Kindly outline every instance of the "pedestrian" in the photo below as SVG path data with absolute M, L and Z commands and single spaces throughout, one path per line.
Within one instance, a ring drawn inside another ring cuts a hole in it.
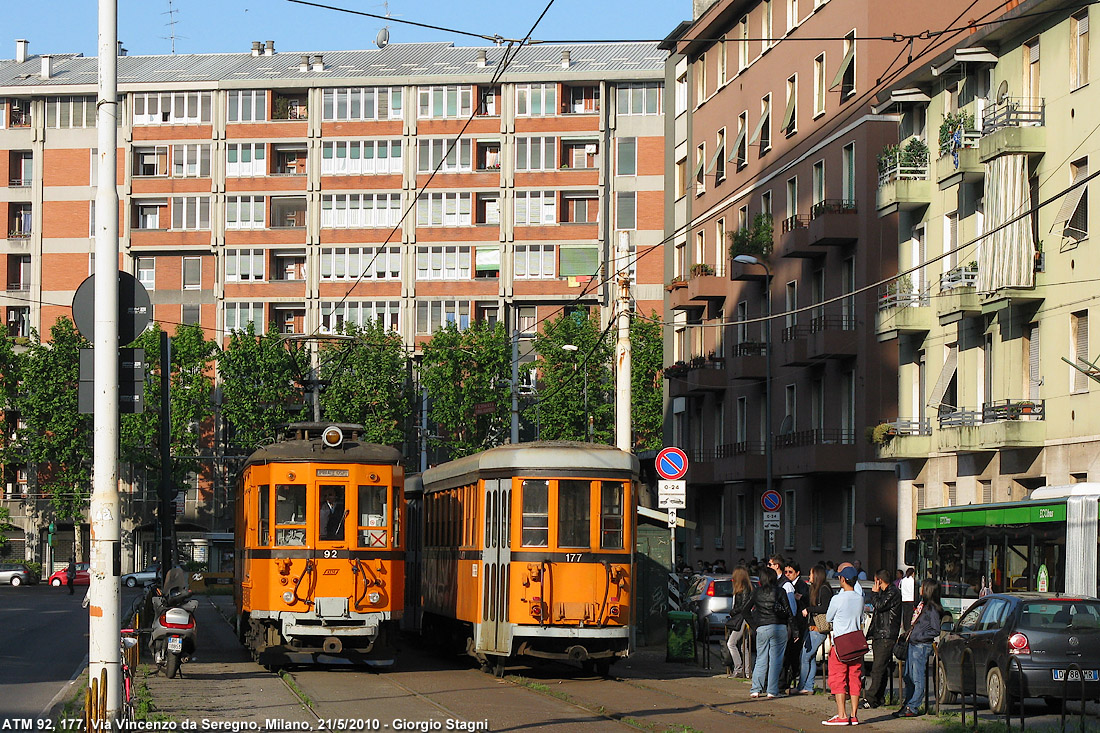
M 906 570 L 905 575 L 900 584 L 899 588 L 901 593 L 902 607 L 902 622 L 904 630 L 908 631 L 911 625 L 914 607 L 916 590 L 915 573 L 915 569 L 911 567 Z
M 909 634 L 908 652 L 904 672 L 904 705 L 892 715 L 896 717 L 916 717 L 920 715 L 925 695 L 926 670 L 928 659 L 932 651 L 933 642 L 938 636 L 944 612 L 940 600 L 941 587 L 938 581 L 927 579 L 921 583 L 920 600 L 913 614 L 912 624 Z
M 835 640 L 845 634 L 861 630 L 864 601 L 861 595 L 855 592 L 854 585 L 858 583 L 856 569 L 849 565 L 838 572 L 842 590 L 831 599 L 826 618 L 831 623 L 834 645 L 830 651 L 828 670 L 829 687 L 836 699 L 838 714 L 822 722 L 824 726 L 858 725 L 857 704 L 860 692 L 863 659 L 851 664 L 843 663 L 837 655 Z M 851 716 L 846 715 L 846 701 L 851 700 Z
M 887 680 L 894 647 L 898 640 L 901 622 L 901 593 L 892 583 L 889 571 L 882 569 L 875 574 L 873 591 L 870 595 L 870 603 L 873 613 L 868 629 L 867 636 L 873 655 L 873 662 L 870 685 L 864 693 L 862 705 L 864 709 L 877 708 L 884 704 Z
M 752 584 L 747 571 L 744 567 L 739 566 L 733 570 L 732 578 L 733 600 L 729 619 L 727 623 L 730 631 L 726 641 L 731 658 L 730 675 L 736 678 L 744 678 L 748 677 L 744 656 L 741 650 L 741 644 L 744 634 L 748 617 L 745 612 L 751 602 L 753 591 Z
M 857 580 L 865 581 L 868 580 L 867 573 L 862 568 L 860 560 L 857 559 L 853 561 L 853 565 L 857 572 Z
M 75 557 L 71 557 L 70 561 L 66 570 L 66 582 L 68 589 L 69 595 L 74 595 L 74 588 L 75 578 L 77 573 L 75 561 Z
M 784 590 L 788 590 L 795 601 L 795 605 L 792 609 L 792 618 L 788 629 L 789 635 L 784 662 L 784 675 L 781 687 L 793 693 L 798 692 L 801 678 L 801 654 L 808 629 L 808 587 L 801 577 L 800 564 L 792 559 L 784 561 L 783 574 L 785 581 Z
M 769 566 L 760 570 L 760 586 L 754 590 L 750 603 L 752 625 L 755 630 L 756 648 L 756 658 L 749 697 L 757 698 L 766 693 L 767 698 L 779 697 L 779 678 L 787 637 L 787 623 L 790 616 L 790 609 L 785 595 L 776 584 L 776 574 Z
M 826 569 L 826 579 L 833 579 L 837 577 L 837 571 L 835 563 L 831 560 L 827 560 L 825 563 Z
M 853 579 L 853 583 L 854 589 L 859 595 L 863 596 L 864 592 L 862 585 L 858 581 L 858 569 L 856 572 L 855 579 Z M 837 578 L 845 568 L 855 568 L 854 564 L 849 562 L 842 562 L 837 568 Z
M 904 576 L 904 571 L 901 569 L 897 569 L 893 585 L 900 590 L 901 581 L 903 580 Z
M 713 568 L 713 572 L 717 573 L 724 574 L 729 572 L 726 566 L 725 559 L 720 558 L 715 561 Z
M 825 565 L 818 564 L 811 568 L 808 592 L 808 604 L 805 611 L 808 624 L 808 635 L 802 647 L 799 694 L 813 694 L 817 670 L 817 652 L 827 635 L 826 631 L 818 627 L 818 619 L 826 616 L 833 592 L 827 581 Z

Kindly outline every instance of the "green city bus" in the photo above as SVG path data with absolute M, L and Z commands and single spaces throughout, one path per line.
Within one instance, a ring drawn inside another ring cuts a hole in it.
M 956 615 L 986 592 L 1045 591 L 1087 596 L 1100 595 L 1097 571 L 1100 555 L 1098 544 L 1100 483 L 1083 483 L 1064 486 L 1048 486 L 1036 489 L 1026 501 L 932 508 L 918 511 L 916 521 L 917 539 L 905 542 L 905 563 L 916 568 L 918 578 L 931 577 L 941 582 L 944 607 Z

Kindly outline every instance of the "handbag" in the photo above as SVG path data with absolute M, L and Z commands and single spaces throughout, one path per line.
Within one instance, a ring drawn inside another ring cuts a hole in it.
M 844 664 L 853 665 L 862 662 L 869 648 L 864 633 L 859 629 L 834 637 L 833 642 L 833 647 L 839 660 Z
M 895 644 L 893 650 L 893 655 L 896 660 L 901 661 L 906 661 L 908 652 L 908 634 L 904 637 L 900 638 Z
M 832 625 L 827 619 L 827 615 L 823 613 L 813 614 L 813 624 L 816 628 L 818 633 L 825 634 L 830 633 L 832 629 Z

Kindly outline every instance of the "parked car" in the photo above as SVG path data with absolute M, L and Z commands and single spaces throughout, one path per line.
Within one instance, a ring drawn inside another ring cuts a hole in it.
M 15 562 L 0 562 L 0 583 L 8 583 L 13 586 L 20 586 L 24 584 L 35 584 L 39 581 L 37 573 L 25 563 Z
M 685 610 L 690 611 L 696 615 L 700 633 L 713 634 L 723 634 L 725 622 L 729 619 L 733 601 L 732 574 L 700 574 L 693 577 L 689 583 L 685 596 Z
M 140 571 L 123 575 L 121 578 L 121 582 L 128 587 L 132 588 L 141 585 L 145 585 L 156 582 L 159 576 L 160 570 L 160 563 L 158 562 L 150 565 Z
M 999 715 L 1004 713 L 1013 700 L 1020 695 L 1022 669 L 1023 697 L 1043 698 L 1050 708 L 1059 709 L 1064 689 L 1073 700 L 1081 693 L 1082 677 L 1086 698 L 1100 699 L 1100 600 L 1093 598 L 1070 598 L 1047 593 L 1007 593 L 990 595 L 977 601 L 959 617 L 957 623 L 944 622 L 939 644 L 937 699 L 942 703 L 953 703 L 964 687 L 988 698 L 990 710 Z M 1068 686 L 1063 683 L 1068 673 L 1070 680 Z
M 74 579 L 74 585 L 90 585 L 89 567 L 89 563 L 76 563 L 76 575 Z M 50 575 L 47 581 L 50 585 L 55 587 L 67 584 L 67 567 L 59 570 Z

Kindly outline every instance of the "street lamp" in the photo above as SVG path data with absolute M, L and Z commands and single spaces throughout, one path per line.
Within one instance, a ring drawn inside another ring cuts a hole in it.
M 766 372 L 765 381 L 765 436 L 766 490 L 770 492 L 773 488 L 773 463 L 772 408 L 772 371 L 771 366 L 772 352 L 771 325 L 772 305 L 772 274 L 770 268 L 765 261 L 749 254 L 739 254 L 734 257 L 733 261 L 741 264 L 752 265 L 758 265 L 764 268 L 766 275 L 766 306 L 767 310 L 765 324 L 765 368 Z M 769 530 L 769 545 L 774 545 L 774 530 Z M 769 547 L 769 554 L 775 548 Z
M 591 442 L 591 430 L 588 403 L 588 382 L 587 359 L 584 364 L 584 412 L 585 442 Z M 564 344 L 561 348 L 568 352 L 575 353 L 579 350 L 578 346 L 571 344 Z M 574 370 L 576 370 L 576 365 L 574 362 Z

